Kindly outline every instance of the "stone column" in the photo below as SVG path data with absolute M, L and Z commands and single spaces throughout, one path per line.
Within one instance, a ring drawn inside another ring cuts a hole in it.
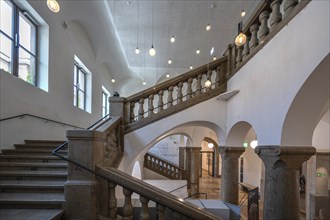
M 186 147 L 186 164 L 187 180 L 188 196 L 195 194 L 199 192 L 199 176 L 200 160 L 199 156 L 201 148 L 202 147 Z
M 238 159 L 245 150 L 245 148 L 243 147 L 231 147 L 225 146 L 223 147 L 219 147 L 219 151 L 222 159 L 221 188 L 220 187 L 221 195 L 221 200 L 228 202 L 232 204 L 238 204 L 238 195 L 239 189 L 238 182 L 239 174 Z
M 179 147 L 179 166 L 184 169 L 185 167 L 185 147 Z
M 264 201 L 263 218 L 269 220 L 287 219 L 294 220 L 299 220 L 299 184 L 298 169 L 303 163 L 316 153 L 316 149 L 313 147 L 301 147 L 271 146 L 259 146 L 254 150 L 262 160 L 265 166 L 265 182 Z
M 65 184 L 65 199 L 66 201 L 64 205 L 66 219 L 97 219 L 97 210 L 99 186 L 94 174 L 83 169 L 75 164 L 69 163 L 68 166 L 68 178 Z M 101 132 L 89 130 L 67 130 L 67 137 L 69 141 L 68 158 L 92 170 L 95 170 L 95 165 L 101 163 L 104 157 L 104 138 Z

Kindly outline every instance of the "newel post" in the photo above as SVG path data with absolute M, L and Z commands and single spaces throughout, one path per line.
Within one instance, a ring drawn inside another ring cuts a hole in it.
M 78 166 L 70 163 L 68 165 L 68 178 L 65 184 L 65 202 L 64 206 L 66 219 L 96 219 L 98 203 L 98 197 L 99 185 L 94 174 L 85 170 Z M 68 158 L 94 171 L 95 169 L 95 165 L 101 163 L 104 158 L 104 134 L 98 131 L 86 130 L 68 130 L 66 134 L 68 139 Z
M 127 115 L 127 113 L 125 107 L 125 103 L 126 99 L 122 97 L 109 97 L 108 102 L 109 100 L 110 106 L 110 115 L 113 116 L 120 116 L 124 119 L 125 119 L 125 123 L 128 119 L 129 121 L 129 111 Z M 126 118 L 125 118 L 125 114 L 128 117 Z

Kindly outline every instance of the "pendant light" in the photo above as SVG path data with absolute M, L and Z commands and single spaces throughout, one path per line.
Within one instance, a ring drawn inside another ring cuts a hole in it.
M 196 51 L 197 56 L 199 53 L 200 55 L 200 50 L 198 48 Z
M 191 64 L 189 68 L 190 68 L 191 71 L 193 68 L 193 66 Z
M 235 45 L 239 47 L 245 44 L 246 40 L 246 36 L 242 31 L 242 20 L 238 25 L 238 33 L 239 33 L 237 37 L 235 39 Z
M 172 19 L 172 0 L 170 3 L 170 27 L 173 27 L 172 26 L 172 22 L 171 17 Z M 173 43 L 174 43 L 176 39 L 175 38 L 173 34 L 170 39 L 170 42 Z M 171 28 L 170 29 L 171 32 Z
M 153 42 L 154 23 L 154 0 L 153 0 L 152 9 L 152 45 L 149 51 L 150 56 L 155 56 L 156 54 L 156 50 L 154 49 Z
M 140 53 L 140 51 L 138 47 L 139 40 L 138 36 L 139 38 L 139 0 L 137 0 L 137 37 L 136 35 L 137 39 L 137 46 L 135 50 L 135 53 L 138 54 Z
M 58 13 L 60 11 L 60 7 L 57 1 L 55 0 L 47 0 L 47 5 L 50 10 L 55 13 Z
M 114 77 L 113 77 L 111 81 L 113 83 L 117 82 L 116 81 Z
M 168 61 L 168 64 L 172 64 L 172 62 L 171 57 Z
M 171 38 L 170 37 L 170 42 L 173 43 L 175 42 L 175 38 L 173 34 Z
M 171 75 L 167 73 L 166 76 L 166 78 L 169 78 L 170 76 Z
M 206 31 L 210 31 L 211 29 L 211 28 L 210 24 L 207 24 L 206 29 Z

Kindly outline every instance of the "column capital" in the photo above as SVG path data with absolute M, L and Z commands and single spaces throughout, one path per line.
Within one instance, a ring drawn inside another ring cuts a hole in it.
M 238 159 L 245 150 L 245 148 L 243 147 L 224 146 L 219 146 L 219 152 L 221 155 L 222 159 Z
M 288 168 L 293 169 L 298 169 L 302 164 L 302 163 L 306 161 L 312 156 L 316 153 L 316 149 L 314 147 L 306 146 L 282 146 L 277 145 L 273 146 L 257 146 L 255 150 L 255 152 L 263 161 L 266 167 L 270 168 L 274 168 L 275 164 L 279 161 L 281 161 L 285 163 Z

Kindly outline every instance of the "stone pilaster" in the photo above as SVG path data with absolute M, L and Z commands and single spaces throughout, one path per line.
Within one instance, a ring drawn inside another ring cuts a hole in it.
M 299 220 L 299 189 L 298 184 L 299 179 L 297 170 L 299 169 L 303 162 L 307 161 L 310 157 L 316 153 L 316 149 L 313 147 L 298 147 L 276 146 L 258 146 L 255 150 L 255 152 L 262 160 L 265 166 L 265 180 L 264 203 L 263 218 L 269 220 L 287 219 L 294 220 Z
M 186 147 L 186 164 L 187 180 L 187 184 L 188 192 L 189 196 L 194 194 L 199 193 L 199 180 L 200 160 L 200 153 L 201 147 Z
M 225 146 L 223 147 L 219 147 L 219 151 L 222 159 L 221 187 L 220 188 L 221 195 L 221 199 L 226 202 L 228 202 L 232 204 L 238 204 L 238 194 L 239 190 L 238 183 L 239 170 L 238 165 L 238 159 L 245 150 L 245 148 L 243 147 L 231 147 Z
M 65 199 L 66 201 L 64 205 L 66 219 L 96 219 L 99 186 L 94 174 L 83 169 L 74 164 L 70 163 L 68 165 L 68 179 L 65 185 Z M 102 132 L 87 130 L 67 130 L 67 137 L 69 141 L 68 158 L 92 170 L 95 170 L 95 165 L 102 162 L 104 157 L 104 138 Z

